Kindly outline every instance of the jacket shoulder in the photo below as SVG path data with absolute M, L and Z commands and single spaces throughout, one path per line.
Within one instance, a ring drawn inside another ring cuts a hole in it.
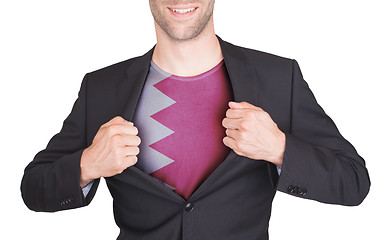
M 126 75 L 126 72 L 135 61 L 136 60 L 140 58 L 141 57 L 134 57 L 108 66 L 92 71 L 86 74 L 89 80 L 90 78 L 92 82 L 97 81 L 106 81 L 110 82 L 117 81 L 122 78 Z
M 92 82 L 101 82 L 105 83 L 107 80 L 108 84 L 119 81 L 122 79 L 127 77 L 127 75 L 131 75 L 139 72 L 144 69 L 149 68 L 150 63 L 152 56 L 154 47 L 143 55 L 131 58 L 108 66 L 88 73 L 86 78 L 92 79 Z
M 232 54 L 230 55 L 235 55 L 239 58 L 243 58 L 245 61 L 253 64 L 272 65 L 276 67 L 280 65 L 286 66 L 287 65 L 292 66 L 292 61 L 293 59 L 266 52 L 253 49 L 236 45 L 233 44 L 228 42 L 224 42 L 222 46 L 228 49 L 233 53 L 237 52 L 236 54 Z

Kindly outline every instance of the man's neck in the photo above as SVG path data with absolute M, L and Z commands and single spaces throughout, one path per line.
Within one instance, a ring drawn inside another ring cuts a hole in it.
M 163 32 L 157 32 L 157 44 L 154 51 L 152 59 L 155 63 L 158 66 L 163 70 L 174 75 L 181 76 L 193 76 L 198 75 L 211 69 L 217 65 L 223 58 L 221 50 L 220 44 L 214 32 L 212 28 L 202 32 L 197 38 L 186 41 L 176 41 L 171 39 L 167 36 L 163 36 Z

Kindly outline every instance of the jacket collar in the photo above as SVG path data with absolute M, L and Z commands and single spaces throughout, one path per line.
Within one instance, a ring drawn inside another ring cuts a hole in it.
M 218 36 L 217 36 L 223 53 L 225 65 L 229 75 L 234 95 L 234 100 L 237 102 L 245 101 L 255 105 L 257 105 L 257 75 L 255 67 L 250 64 L 244 52 L 243 48 L 233 45 L 223 40 Z M 134 113 L 148 74 L 154 49 L 154 47 L 142 56 L 132 59 L 131 62 L 126 71 L 126 78 L 119 82 L 117 86 L 117 98 L 118 114 L 123 116 L 126 119 L 132 121 Z

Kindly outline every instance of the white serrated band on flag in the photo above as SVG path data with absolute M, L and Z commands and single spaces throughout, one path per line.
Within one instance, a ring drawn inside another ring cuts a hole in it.
M 140 169 L 146 173 L 150 174 L 168 165 L 174 161 L 168 157 L 148 146 L 174 133 L 173 131 L 151 117 L 154 114 L 170 106 L 176 102 L 164 94 L 153 86 L 171 75 L 168 76 L 161 74 L 155 70 L 151 66 L 151 70 L 148 75 L 146 83 L 141 95 L 134 118 L 134 124 L 138 129 L 139 135 L 142 141 L 140 145 L 139 144 L 140 151 L 136 165 Z

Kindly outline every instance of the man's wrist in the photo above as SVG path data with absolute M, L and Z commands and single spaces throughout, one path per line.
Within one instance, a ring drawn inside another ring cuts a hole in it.
M 80 164 L 80 187 L 83 188 L 89 184 L 89 183 L 95 179 L 89 174 L 89 169 L 87 166 L 87 158 L 89 154 L 89 150 L 87 147 L 83 152 L 81 157 Z
M 282 167 L 284 155 L 286 143 L 286 138 L 284 133 L 282 131 L 281 134 L 280 140 L 278 146 L 278 147 L 275 151 L 275 156 L 269 161 L 271 162 L 281 169 Z

